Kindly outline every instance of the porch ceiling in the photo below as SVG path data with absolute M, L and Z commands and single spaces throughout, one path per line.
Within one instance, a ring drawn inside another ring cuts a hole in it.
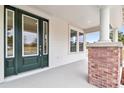
M 99 31 L 100 16 L 99 13 L 99 6 L 95 5 L 77 5 L 79 6 L 75 5 L 34 5 L 30 6 L 33 7 L 36 9 L 36 8 L 45 12 L 50 15 L 57 17 L 58 17 L 69 22 L 69 23 L 74 25 L 82 29 L 84 29 L 85 32 L 90 32 Z M 110 22 L 113 27 L 117 27 L 121 25 L 122 23 L 122 10 L 121 6 L 111 6 L 110 17 Z

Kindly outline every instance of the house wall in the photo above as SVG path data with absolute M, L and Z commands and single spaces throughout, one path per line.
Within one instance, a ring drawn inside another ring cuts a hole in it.
M 82 53 L 76 53 L 70 54 L 69 51 L 69 27 L 68 23 L 57 18 L 53 17 L 50 23 L 51 27 L 50 34 L 50 50 L 49 48 L 50 52 L 50 65 L 52 66 L 56 66 L 65 64 L 73 62 L 80 60 L 82 60 L 84 56 L 84 54 Z
M 29 12 L 45 18 L 49 20 L 49 27 L 50 25 L 49 30 L 49 68 L 60 66 L 66 64 L 70 64 L 68 63 L 75 62 L 81 60 L 82 60 L 87 57 L 85 57 L 85 52 L 70 54 L 69 51 L 69 25 L 72 25 L 67 22 L 63 20 L 48 14 L 40 10 L 33 8 L 29 6 L 13 6 L 21 9 L 22 9 Z M 2 27 L 0 27 L 2 31 L 0 31 L 0 42 L 4 43 L 3 42 L 3 30 L 4 32 L 3 27 L 3 6 L 0 6 L 0 26 Z M 3 64 L 0 64 L 0 77 L 4 77 L 2 76 L 3 74 L 3 69 L 1 70 L 4 66 L 3 65 L 4 60 L 3 59 L 3 43 L 2 45 L 1 43 L 2 47 L 0 47 L 0 59 L 2 63 Z M 81 31 L 83 32 L 82 29 Z
M 4 24 L 3 26 L 4 22 L 4 7 L 2 6 L 0 6 L 0 81 L 1 83 L 4 79 Z

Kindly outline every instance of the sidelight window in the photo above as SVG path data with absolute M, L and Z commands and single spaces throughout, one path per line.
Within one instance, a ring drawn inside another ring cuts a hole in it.
M 43 21 L 43 54 L 46 55 L 48 54 L 48 23 L 45 21 Z
M 14 36 L 14 30 L 15 32 L 14 25 L 14 20 L 15 22 L 14 18 L 15 14 L 14 16 L 14 11 L 7 9 L 6 10 L 6 25 L 5 23 L 6 27 L 6 37 L 5 35 L 6 39 L 6 58 L 14 57 L 14 53 L 15 55 L 14 50 L 14 39 L 15 41 Z

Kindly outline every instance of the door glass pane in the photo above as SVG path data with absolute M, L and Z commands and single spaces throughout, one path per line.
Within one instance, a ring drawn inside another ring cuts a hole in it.
M 7 9 L 6 10 L 6 57 L 14 57 L 14 11 Z
M 23 15 L 22 18 L 22 47 L 23 53 L 22 51 L 23 55 L 23 56 L 38 55 L 38 20 L 29 16 Z
M 77 52 L 77 31 L 71 30 L 70 37 L 70 52 Z
M 43 53 L 44 55 L 48 54 L 48 23 L 44 21 L 43 24 Z
M 79 32 L 79 51 L 83 51 L 83 33 Z

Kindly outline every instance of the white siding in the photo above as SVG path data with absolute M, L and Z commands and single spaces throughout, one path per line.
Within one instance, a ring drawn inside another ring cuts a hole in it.
M 4 7 L 2 6 L 0 6 L 0 81 L 1 83 L 4 79 Z

